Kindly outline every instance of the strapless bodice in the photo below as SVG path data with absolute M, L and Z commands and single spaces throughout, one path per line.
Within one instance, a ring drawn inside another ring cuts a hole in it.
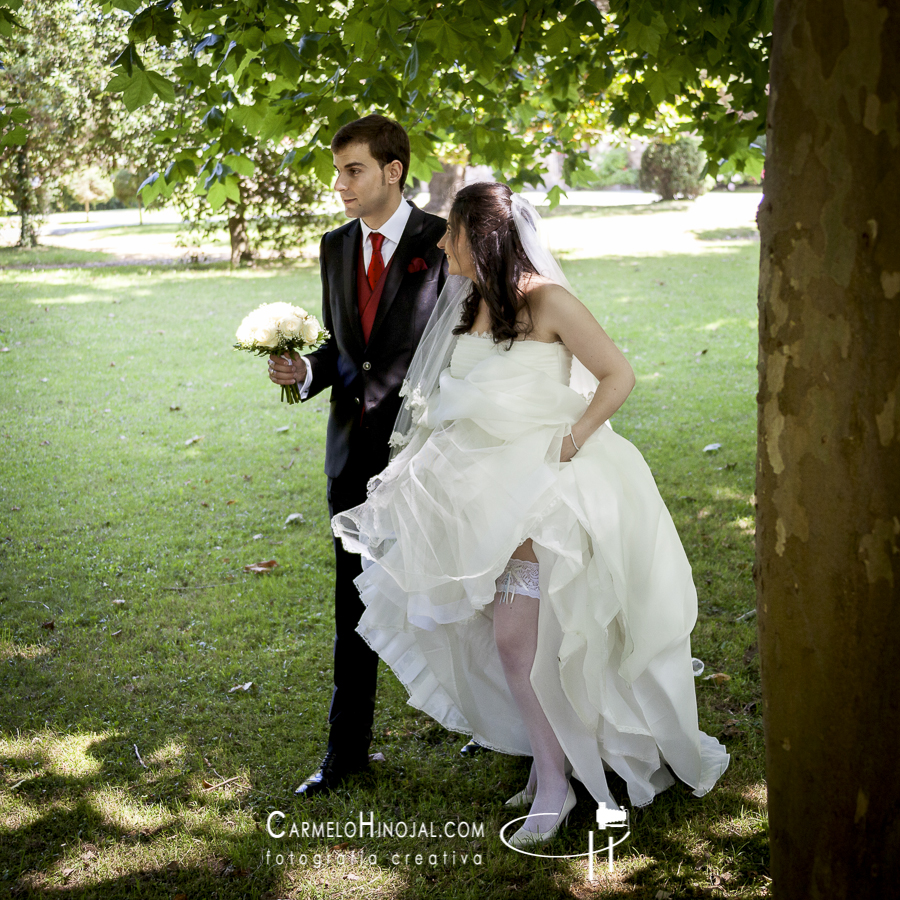
M 465 378 L 476 365 L 492 355 L 506 356 L 511 355 L 519 364 L 524 363 L 533 369 L 542 371 L 549 377 L 562 384 L 569 384 L 573 354 L 560 342 L 551 343 L 531 340 L 515 341 L 507 351 L 507 342 L 495 344 L 489 334 L 462 334 L 459 338 L 451 359 L 450 372 L 453 378 Z

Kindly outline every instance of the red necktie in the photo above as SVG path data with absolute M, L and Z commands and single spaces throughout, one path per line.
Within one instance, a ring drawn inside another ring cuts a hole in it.
M 384 240 L 384 235 L 376 232 L 371 232 L 369 236 L 372 247 L 372 253 L 367 272 L 367 279 L 370 286 L 374 291 L 376 285 L 384 270 L 384 262 L 381 251 L 382 244 Z

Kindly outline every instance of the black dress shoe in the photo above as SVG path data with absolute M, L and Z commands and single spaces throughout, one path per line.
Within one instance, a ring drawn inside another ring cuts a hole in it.
M 461 748 L 460 753 L 464 758 L 472 758 L 480 753 L 489 752 L 489 749 L 480 744 L 473 739 L 468 742 Z
M 345 758 L 334 751 L 330 749 L 326 754 L 320 767 L 315 773 L 308 778 L 296 789 L 295 794 L 304 797 L 322 796 L 337 788 L 346 776 L 363 771 L 368 768 L 368 757 L 357 758 L 350 761 L 344 762 Z

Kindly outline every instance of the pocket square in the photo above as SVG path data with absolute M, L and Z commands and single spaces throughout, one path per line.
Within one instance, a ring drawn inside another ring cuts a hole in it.
M 413 273 L 427 270 L 428 267 L 424 259 L 420 258 L 414 258 L 409 265 L 407 270 L 409 273 Z

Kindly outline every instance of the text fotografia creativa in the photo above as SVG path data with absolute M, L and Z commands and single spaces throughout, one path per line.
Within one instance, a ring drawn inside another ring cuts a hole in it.
M 308 852 L 289 851 L 277 854 L 267 849 L 263 862 L 268 866 L 312 867 L 318 869 L 331 865 L 344 866 L 378 866 L 378 854 L 364 850 L 354 850 L 343 852 Z M 483 857 L 481 853 L 458 852 L 454 850 L 437 853 L 412 852 L 408 853 L 392 852 L 382 854 L 384 863 L 396 866 L 449 866 L 472 865 L 479 866 L 483 864 Z
M 280 840 L 287 838 L 327 838 L 331 839 L 348 838 L 352 839 L 367 838 L 484 838 L 484 824 L 461 821 L 433 822 L 376 820 L 372 812 L 360 812 L 358 820 L 312 822 L 304 820 L 288 822 L 285 813 L 275 809 L 267 816 L 266 829 L 270 837 Z

